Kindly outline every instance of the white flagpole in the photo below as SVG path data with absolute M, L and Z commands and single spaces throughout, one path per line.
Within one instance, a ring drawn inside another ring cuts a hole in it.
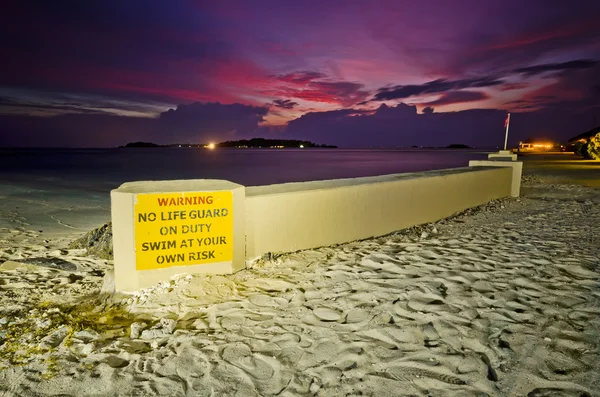
M 506 126 L 505 139 L 504 146 L 504 150 L 506 150 L 507 146 L 508 133 L 509 129 L 510 117 L 510 113 L 508 113 Z

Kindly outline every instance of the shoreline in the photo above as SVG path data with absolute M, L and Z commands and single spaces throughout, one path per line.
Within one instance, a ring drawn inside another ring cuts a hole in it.
M 600 268 L 597 238 L 600 234 L 600 190 L 567 184 L 576 180 L 585 184 L 600 166 L 572 167 L 568 157 L 537 158 L 525 161 L 522 198 L 498 200 L 447 219 L 368 240 L 265 258 L 250 268 L 228 276 L 185 276 L 124 297 L 100 296 L 104 274 L 112 262 L 87 256 L 84 250 L 66 249 L 67 235 L 43 243 L 45 234 L 26 229 L 0 229 L 0 296 L 5 304 L 0 315 L 0 331 L 13 338 L 6 342 L 25 363 L 0 370 L 0 391 L 8 395 L 83 394 L 101 396 L 141 393 L 152 395 L 273 395 L 397 395 L 399 389 L 406 394 L 513 396 L 560 391 L 569 395 L 591 395 L 600 388 L 596 374 L 600 373 Z
M 48 180 L 42 188 L 19 184 L 14 181 L 0 184 L 0 197 L 4 197 L 0 210 L 0 229 L 24 228 L 38 235 L 43 240 L 56 238 L 73 239 L 110 221 L 110 198 L 107 190 L 102 194 L 94 188 L 88 191 L 75 191 L 66 186 L 54 187 Z M 519 161 L 523 161 L 523 175 L 536 175 L 544 183 L 573 184 L 600 188 L 600 161 L 583 160 L 572 153 L 559 153 L 528 153 L 519 157 Z M 31 206 L 38 207 L 39 211 L 32 210 Z

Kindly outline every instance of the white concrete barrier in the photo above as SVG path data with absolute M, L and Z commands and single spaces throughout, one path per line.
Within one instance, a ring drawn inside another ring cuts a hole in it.
M 520 189 L 522 174 L 523 163 L 521 161 L 517 161 L 483 160 L 473 160 L 469 162 L 469 167 L 508 167 L 512 169 L 512 173 L 511 194 L 509 194 L 513 197 L 520 197 Z
M 150 286 L 179 273 L 202 273 L 227 274 L 244 268 L 246 263 L 270 252 L 288 252 L 348 242 L 383 235 L 408 227 L 438 220 L 468 208 L 483 204 L 490 200 L 518 194 L 522 163 L 493 161 L 472 162 L 473 167 L 384 176 L 282 184 L 247 188 L 227 181 L 204 180 L 127 183 L 111 192 L 116 291 L 127 292 Z
M 517 159 L 517 154 L 512 153 L 510 150 L 501 150 L 498 152 L 496 152 L 488 154 L 488 160 L 501 161 L 516 161 Z
M 476 167 L 383 176 L 326 181 L 284 184 L 246 188 L 246 255 L 248 260 L 252 260 L 268 252 L 287 252 L 330 245 L 387 234 L 404 228 L 437 220 L 471 207 L 483 204 L 493 199 L 511 195 L 512 168 L 494 168 Z

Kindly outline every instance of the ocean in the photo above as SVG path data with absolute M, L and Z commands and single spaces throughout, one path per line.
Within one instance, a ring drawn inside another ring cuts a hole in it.
M 421 150 L 357 150 L 335 149 L 217 149 L 213 150 L 197 148 L 155 148 L 119 149 L 104 149 L 0 149 L 0 230 L 32 230 L 49 238 L 70 236 L 88 231 L 110 220 L 110 191 L 127 181 L 189 179 L 223 179 L 249 186 L 317 180 L 371 176 L 467 166 L 470 159 L 486 159 L 484 151 L 455 149 Z
M 212 150 L 200 148 L 112 148 L 108 149 L 0 149 L 0 183 L 42 189 L 46 188 L 76 190 L 98 193 L 110 191 L 127 181 L 189 179 L 222 179 L 248 186 L 266 185 L 280 183 L 371 176 L 467 166 L 469 160 L 486 158 L 486 152 L 479 150 L 443 149 L 379 150 L 317 149 L 218 149 Z

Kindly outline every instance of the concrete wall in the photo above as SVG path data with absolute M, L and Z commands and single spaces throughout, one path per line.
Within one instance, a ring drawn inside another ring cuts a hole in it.
M 512 170 L 513 176 L 512 174 L 511 195 L 513 197 L 520 197 L 520 188 L 522 175 L 523 163 L 520 161 L 514 161 L 510 160 L 506 161 L 499 160 L 497 158 L 493 160 L 472 160 L 468 163 L 470 167 L 510 167 Z
M 518 195 L 522 163 L 518 162 L 484 161 L 471 163 L 472 167 L 385 176 L 283 184 L 247 188 L 227 181 L 203 180 L 178 181 L 138 182 L 127 183 L 111 192 L 116 291 L 128 292 L 147 287 L 180 273 L 202 273 L 225 274 L 241 270 L 249 262 L 268 252 L 288 252 L 348 242 L 383 235 L 408 227 L 438 220 L 468 208 L 483 204 L 492 199 Z M 185 211 L 185 205 L 181 211 L 153 207 L 160 197 L 185 196 L 189 193 L 212 193 L 216 197 L 233 197 L 232 201 L 223 198 L 221 203 L 230 203 L 233 222 L 219 233 L 231 232 L 223 249 L 211 252 L 231 254 L 220 261 L 219 257 L 203 262 L 197 257 L 181 257 L 188 262 L 170 263 L 167 267 L 158 259 L 166 258 L 169 252 L 183 255 L 184 249 L 183 241 L 189 237 L 208 237 L 217 232 L 217 220 L 213 224 L 214 230 L 198 231 L 198 235 L 183 235 L 187 220 L 176 223 L 170 219 L 171 214 Z M 150 260 L 146 259 L 148 252 L 143 242 L 152 242 L 152 236 L 179 242 L 171 247 L 162 246 Z M 171 234 L 162 235 L 162 224 L 181 227 Z M 146 215 L 157 213 L 157 222 L 146 223 Z M 218 192 L 230 192 L 219 196 Z
M 323 246 L 383 235 L 404 228 L 438 220 L 468 208 L 483 204 L 492 199 L 510 196 L 513 179 L 512 167 L 473 167 L 408 174 L 397 174 L 384 176 L 274 185 L 246 188 L 246 260 L 252 260 L 268 252 L 286 252 Z

